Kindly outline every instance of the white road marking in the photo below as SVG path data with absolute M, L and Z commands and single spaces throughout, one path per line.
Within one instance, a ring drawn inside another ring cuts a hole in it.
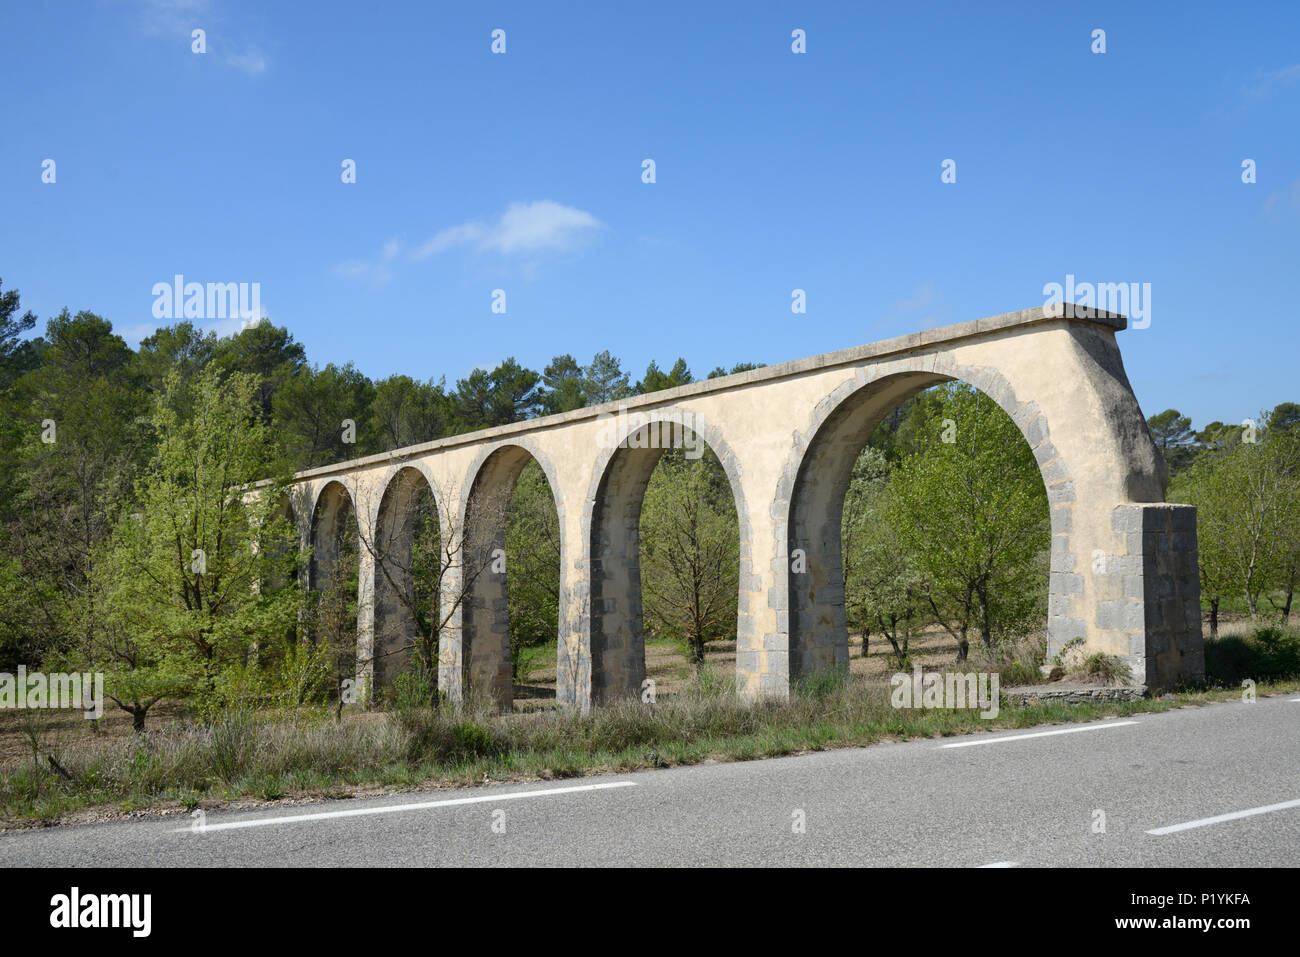
M 177 833 L 182 832 L 198 833 L 339 818 L 352 817 L 482 803 L 492 803 L 527 798 L 595 791 L 622 787 L 637 786 L 635 781 L 617 781 L 596 784 L 475 796 L 471 797 L 418 803 L 361 808 L 237 821 L 175 829 Z
M 1129 720 L 1125 721 L 1108 721 L 1104 723 L 1055 730 L 986 738 L 982 737 L 941 745 L 941 748 L 956 748 L 1021 740 L 1049 736 L 1105 729 L 1139 724 L 1137 721 Z
M 1293 703 L 1300 703 L 1300 698 L 1295 698 L 1297 699 L 1288 699 Z
M 1229 813 L 1149 830 L 1145 833 L 1152 835 L 1164 835 L 1212 825 L 1224 822 L 1287 809 L 1300 807 L 1300 799 Z
M 992 862 L 991 864 L 980 865 L 978 869 L 999 868 L 1012 868 L 1018 866 L 1017 862 L 1011 861 Z

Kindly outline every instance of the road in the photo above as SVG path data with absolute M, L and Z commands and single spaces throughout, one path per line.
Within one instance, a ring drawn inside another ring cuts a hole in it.
M 711 764 L 628 774 L 326 802 L 256 811 L 208 813 L 201 833 L 183 816 L 0 834 L 0 866 L 544 866 L 549 865 L 914 866 L 1295 866 L 1300 863 L 1300 697 L 1284 696 L 1095 722 L 899 743 L 742 763 Z

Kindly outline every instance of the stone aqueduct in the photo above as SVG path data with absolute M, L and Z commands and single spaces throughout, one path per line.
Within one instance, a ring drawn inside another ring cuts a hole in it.
M 530 459 L 540 464 L 555 499 L 561 531 L 557 697 L 563 706 L 582 709 L 640 691 L 645 672 L 638 549 L 641 498 L 662 450 L 645 447 L 649 423 L 688 421 L 720 459 L 735 496 L 740 538 L 736 687 L 741 696 L 787 695 L 796 680 L 822 669 L 848 669 L 848 652 L 840 544 L 841 513 L 854 459 L 876 425 L 904 399 L 944 380 L 962 380 L 986 393 L 1010 415 L 1034 451 L 1048 495 L 1052 523 L 1047 634 L 1049 656 L 1079 636 L 1087 649 L 1124 657 L 1137 681 L 1159 689 L 1204 675 L 1194 507 L 1164 504 L 1165 470 L 1125 373 L 1114 334 L 1127 326 L 1125 317 L 1096 311 L 1087 318 L 1059 318 L 1037 308 L 945 327 L 598 406 L 457 436 L 299 473 L 290 488 L 290 503 L 303 548 L 327 549 L 341 516 L 353 514 L 363 538 L 383 535 L 410 550 L 412 500 L 427 488 L 437 506 L 443 536 L 455 535 L 488 497 L 507 495 Z M 439 639 L 439 686 L 454 699 L 467 687 L 508 706 L 511 694 L 505 574 L 479 574 L 468 584 L 454 564 L 443 578 L 443 595 L 463 594 Z M 414 625 L 393 594 L 392 574 L 377 575 L 374 551 L 360 548 L 358 656 L 364 676 L 381 685 L 390 680 Z M 465 553 L 505 544 L 502 520 L 465 542 Z M 320 586 L 319 560 L 304 571 L 309 586 Z M 794 549 L 804 550 L 806 570 L 792 570 Z

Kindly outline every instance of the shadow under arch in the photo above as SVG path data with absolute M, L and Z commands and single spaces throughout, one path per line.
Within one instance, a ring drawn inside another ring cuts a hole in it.
M 437 666 L 437 641 L 440 631 L 438 587 L 444 578 L 447 562 L 441 549 L 443 521 L 442 499 L 426 471 L 411 463 L 394 467 L 380 481 L 382 491 L 372 520 L 361 525 L 371 530 L 368 536 L 363 535 L 362 546 L 369 552 L 374 564 L 374 627 L 371 652 L 372 676 L 376 689 L 388 689 L 408 664 L 412 653 L 418 654 L 428 676 L 436 682 Z
M 933 386 L 955 381 L 970 385 L 994 401 L 1012 419 L 1033 452 L 1047 495 L 1051 527 L 1048 615 L 1049 655 L 1069 639 L 1053 632 L 1054 611 L 1067 605 L 1066 592 L 1082 588 L 1069 545 L 1074 495 L 1070 469 L 1049 440 L 1046 419 L 1033 401 L 1020 401 L 1005 378 L 992 369 L 936 365 L 932 359 L 890 363 L 885 369 L 862 370 L 819 403 L 807 430 L 797 438 L 776 496 L 775 508 L 785 510 L 786 520 L 780 528 L 785 534 L 784 567 L 789 597 L 786 625 L 788 640 L 788 687 L 821 671 L 847 673 L 849 658 L 841 543 L 843 509 L 855 459 L 876 428 L 894 408 L 909 398 Z M 795 570 L 794 550 L 803 549 L 802 570 Z
M 299 515 L 300 501 L 296 507 L 294 497 L 286 490 L 265 517 L 266 524 L 258 530 L 258 549 L 266 549 L 272 562 L 271 576 L 262 584 L 266 589 L 277 590 L 287 585 L 291 581 L 301 581 L 303 552 L 301 548 L 303 536 L 302 525 Z
M 610 420 L 595 467 L 583 523 L 590 573 L 589 618 L 589 700 L 596 705 L 640 695 L 646 674 L 640 559 L 640 517 L 647 486 L 658 463 L 672 443 L 694 445 L 697 438 L 714 452 L 728 481 L 738 521 L 737 688 L 741 680 L 743 655 L 749 654 L 754 629 L 749 597 L 754 587 L 751 565 L 752 536 L 737 458 L 719 428 L 703 421 L 698 415 L 660 409 Z M 577 676 L 567 690 L 561 680 L 560 699 L 567 702 L 566 692 L 583 704 L 581 660 L 574 667 Z
M 522 471 L 531 461 L 536 463 L 544 475 L 558 516 L 561 539 L 564 533 L 564 506 L 554 465 L 535 443 L 525 437 L 484 449 L 472 465 L 460 505 L 459 543 L 452 546 L 459 554 L 459 641 L 449 640 L 442 660 L 453 662 L 452 673 L 460 673 L 461 690 L 489 700 L 505 711 L 513 708 L 509 611 L 505 553 L 509 504 Z M 559 591 L 562 605 L 564 592 L 564 567 L 561 561 Z
M 358 515 L 352 495 L 341 481 L 334 480 L 326 483 L 316 496 L 312 507 L 308 538 L 311 553 L 308 565 L 308 588 L 317 591 L 324 591 L 333 586 L 341 562 L 351 560 L 354 556 L 342 553 L 345 548 L 351 548 L 351 540 L 358 530 Z

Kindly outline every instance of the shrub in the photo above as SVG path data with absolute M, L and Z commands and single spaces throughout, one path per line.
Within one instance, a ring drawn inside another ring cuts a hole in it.
M 1245 678 L 1257 680 L 1280 679 L 1300 676 L 1300 632 L 1276 626 L 1262 626 L 1245 635 L 1221 635 L 1217 638 L 1207 638 L 1204 645 L 1207 678 L 1210 682 L 1230 686 L 1237 686 Z
M 1131 678 L 1131 671 L 1129 665 L 1118 656 L 1098 652 L 1088 656 L 1083 660 L 1080 671 L 1090 680 L 1099 682 L 1104 685 L 1127 683 Z

